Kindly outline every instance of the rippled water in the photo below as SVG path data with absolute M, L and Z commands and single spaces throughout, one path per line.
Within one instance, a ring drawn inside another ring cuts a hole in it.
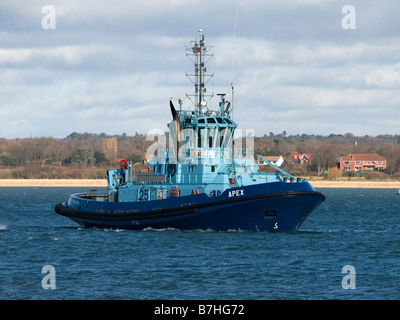
M 189 231 L 169 230 L 121 231 L 81 229 L 72 221 L 53 212 L 54 205 L 67 199 L 70 193 L 88 189 L 72 188 L 0 188 L 0 299 L 400 299 L 400 198 L 393 189 L 319 189 L 327 196 L 327 200 L 302 225 L 301 231 L 289 233 Z M 355 289 L 344 289 L 341 282 L 347 274 L 341 272 L 344 265 L 352 265 L 355 270 Z M 55 289 L 44 289 L 41 282 L 47 274 L 42 272 L 42 268 L 47 265 L 53 266 L 55 271 Z

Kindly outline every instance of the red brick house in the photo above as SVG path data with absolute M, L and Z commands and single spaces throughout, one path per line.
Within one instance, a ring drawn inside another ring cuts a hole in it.
M 313 154 L 297 153 L 294 153 L 290 154 L 287 160 L 293 163 L 299 164 L 303 164 L 307 165 L 311 164 Z
M 340 162 L 340 169 L 344 171 L 349 171 L 370 170 L 377 170 L 381 171 L 386 169 L 387 165 L 386 159 L 382 157 L 377 154 L 350 154 L 344 157 L 340 157 L 339 164 Z

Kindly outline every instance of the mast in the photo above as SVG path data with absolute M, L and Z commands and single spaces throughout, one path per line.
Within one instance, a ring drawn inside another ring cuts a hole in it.
M 186 47 L 187 52 L 186 56 L 190 59 L 194 66 L 194 73 L 186 73 L 186 75 L 192 82 L 194 84 L 195 90 L 194 94 L 186 94 L 187 97 L 192 101 L 195 106 L 196 115 L 198 115 L 205 112 L 208 101 L 213 97 L 213 93 L 208 94 L 207 91 L 206 85 L 212 78 L 215 74 L 208 74 L 206 65 L 210 62 L 214 55 L 213 51 L 215 47 L 211 46 L 206 46 L 204 42 L 204 38 L 205 38 L 203 30 L 199 28 L 200 39 L 198 40 L 192 41 L 189 47 Z M 190 97 L 194 97 L 194 101 L 190 98 Z

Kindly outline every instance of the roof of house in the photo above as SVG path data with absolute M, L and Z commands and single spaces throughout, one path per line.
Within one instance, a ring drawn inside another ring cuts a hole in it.
M 298 160 L 304 158 L 310 160 L 313 156 L 313 154 L 307 153 L 293 153 L 289 155 L 289 159 L 292 160 Z
M 340 158 L 340 161 L 386 161 L 386 159 L 377 154 L 350 154 L 348 155 Z
M 283 157 L 281 156 L 262 156 L 262 158 L 266 159 L 264 160 L 273 161 L 277 161 L 281 158 Z

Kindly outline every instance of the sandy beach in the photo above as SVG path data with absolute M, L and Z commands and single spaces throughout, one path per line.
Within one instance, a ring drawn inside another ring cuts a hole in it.
M 314 181 L 310 180 L 310 184 L 311 183 L 315 189 L 324 188 L 389 188 L 400 189 L 400 181 L 395 182 L 391 181 L 330 181 L 324 180 Z
M 86 180 L 82 179 L 0 179 L 0 187 L 106 187 L 107 183 L 105 179 L 90 179 Z M 342 180 L 338 181 L 318 180 L 314 181 L 310 179 L 309 181 L 316 189 L 321 188 L 387 188 L 400 189 L 400 181 L 360 181 Z

